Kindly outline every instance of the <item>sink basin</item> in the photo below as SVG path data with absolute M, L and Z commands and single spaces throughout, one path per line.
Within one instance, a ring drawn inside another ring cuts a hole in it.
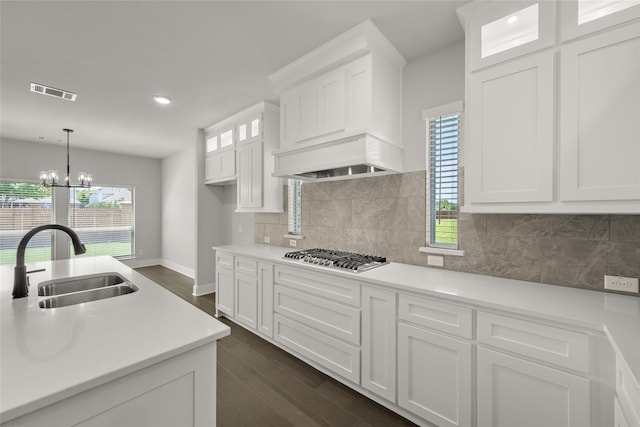
M 120 284 L 126 283 L 126 279 L 116 273 L 99 273 L 99 274 L 71 277 L 47 281 L 43 282 L 38 285 L 38 296 L 52 296 L 94 289 L 99 288 L 103 288 Z
M 108 285 L 98 288 L 60 295 L 44 299 L 39 302 L 39 307 L 45 309 L 62 307 L 109 298 L 129 294 L 137 291 L 139 289 L 134 285 L 127 282 L 126 284 Z

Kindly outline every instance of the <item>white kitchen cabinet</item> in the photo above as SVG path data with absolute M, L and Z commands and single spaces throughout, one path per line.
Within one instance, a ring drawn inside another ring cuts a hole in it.
M 234 296 L 235 292 L 234 279 L 234 271 L 223 268 L 222 269 L 218 263 L 216 270 L 216 310 L 218 315 L 222 312 L 226 315 L 233 317 L 234 315 Z
M 403 408 L 439 426 L 472 426 L 472 421 L 472 343 L 449 337 L 401 322 L 398 326 L 398 404 Z
M 397 297 L 395 292 L 367 286 L 363 286 L 362 291 L 362 365 L 361 385 L 366 389 L 382 397 L 391 402 L 396 402 L 397 377 L 396 373 L 397 347 L 396 343 L 397 337 Z
M 239 322 L 252 329 L 257 329 L 258 290 L 258 277 L 236 272 L 234 274 L 235 302 L 235 307 L 234 318 Z
M 470 77 L 469 100 L 467 105 L 469 129 L 466 146 L 466 183 L 468 191 L 465 196 L 467 204 L 501 202 L 551 202 L 553 197 L 554 139 L 554 113 L 553 104 L 554 68 L 553 52 L 548 51 L 472 73 Z
M 589 396 L 589 379 L 536 363 L 524 360 L 484 348 L 479 348 L 477 353 L 478 427 L 509 427 L 513 426 L 532 427 L 546 426 L 551 427 L 581 427 L 590 425 Z
M 615 384 L 616 393 L 615 400 L 615 409 L 614 414 L 616 426 L 640 426 L 640 385 L 636 382 L 629 368 L 621 358 L 616 357 Z
M 458 12 L 466 17 L 467 51 L 470 70 L 473 71 L 552 46 L 554 35 L 554 3 L 550 1 L 534 1 L 527 0 L 514 2 L 473 2 Z
M 259 332 L 270 338 L 273 338 L 273 306 L 274 268 L 273 264 L 262 262 L 258 262 L 258 323 L 257 327 Z
M 561 70 L 560 161 L 561 201 L 636 201 L 640 212 L 640 109 L 640 22 L 632 24 L 576 41 L 561 47 Z
M 560 33 L 562 41 L 566 41 L 575 38 L 589 34 L 640 18 L 640 2 L 636 0 L 600 0 L 596 1 L 592 0 L 563 0 L 559 2 L 560 12 Z
M 229 184 L 236 180 L 236 153 L 234 147 L 229 147 L 206 153 L 205 164 L 205 184 Z
M 262 112 L 256 112 L 247 115 L 236 123 L 237 143 L 242 143 L 254 141 L 261 139 L 263 135 L 263 122 L 264 118 Z
M 263 193 L 262 188 L 263 168 L 263 152 L 262 141 L 254 141 L 254 142 L 242 144 L 237 146 L 237 168 L 238 172 L 237 187 L 237 209 L 252 208 L 260 208 L 262 205 L 262 199 Z
M 84 427 L 101 426 L 130 426 L 151 427 L 163 425 L 186 426 L 214 426 L 216 421 L 216 405 L 211 403 L 216 401 L 216 350 L 217 342 L 213 342 L 114 380 L 5 423 L 1 427 L 80 426 Z M 208 378 L 201 382 L 200 378 Z

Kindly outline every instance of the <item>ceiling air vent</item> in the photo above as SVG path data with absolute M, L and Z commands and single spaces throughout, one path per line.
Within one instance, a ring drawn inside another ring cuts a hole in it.
M 77 97 L 77 94 L 67 91 L 50 87 L 40 84 L 35 83 L 31 83 L 31 91 L 33 92 L 60 98 L 71 101 L 75 101 Z

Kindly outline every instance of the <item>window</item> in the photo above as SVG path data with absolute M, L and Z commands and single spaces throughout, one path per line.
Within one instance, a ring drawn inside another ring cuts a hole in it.
M 451 249 L 458 250 L 458 220 L 459 206 L 458 189 L 459 161 L 461 130 L 462 103 L 458 102 L 423 112 L 423 117 L 426 121 L 427 137 L 428 142 L 427 147 L 427 245 L 431 248 Z
M 26 232 L 35 227 L 53 222 L 52 195 L 51 189 L 43 187 L 39 184 L 24 182 L 0 181 L 0 264 L 15 264 L 17 246 Z M 27 263 L 32 262 L 50 260 L 52 256 L 52 231 L 45 231 L 35 235 L 29 242 L 24 258 Z
M 298 180 L 288 179 L 288 232 L 292 235 L 301 235 L 301 193 L 302 181 Z
M 89 189 L 72 189 L 69 205 L 69 226 L 77 232 L 81 240 L 86 246 L 87 252 L 79 257 L 106 255 L 115 256 L 134 256 L 134 189 L 125 187 L 99 187 L 95 186 Z M 73 249 L 69 248 L 71 257 L 76 257 L 73 253 Z

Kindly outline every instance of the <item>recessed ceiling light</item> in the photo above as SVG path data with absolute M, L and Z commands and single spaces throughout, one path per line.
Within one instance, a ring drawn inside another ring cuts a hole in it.
M 164 105 L 170 104 L 171 102 L 172 101 L 168 98 L 163 96 L 154 96 L 153 99 L 158 103 Z
M 517 15 L 513 15 L 515 16 L 512 16 L 507 19 L 507 23 L 511 24 L 516 22 L 518 19 Z

